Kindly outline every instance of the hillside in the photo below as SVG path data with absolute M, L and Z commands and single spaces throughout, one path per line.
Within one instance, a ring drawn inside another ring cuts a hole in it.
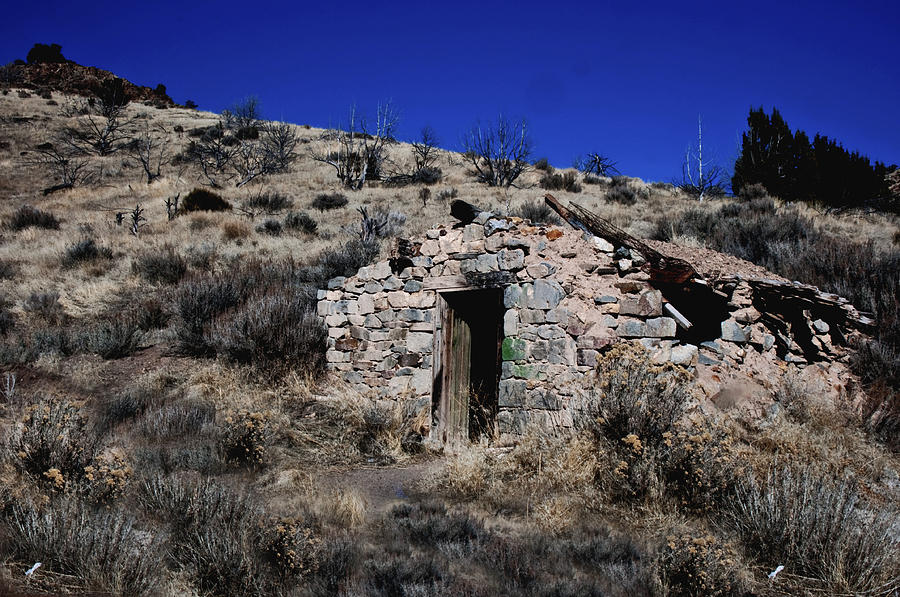
M 590 260 L 573 232 L 540 204 L 547 170 L 530 168 L 507 190 L 478 183 L 460 153 L 434 148 L 431 163 L 442 175 L 434 184 L 369 179 L 359 191 L 341 186 L 333 166 L 313 158 L 334 155 L 337 132 L 287 124 L 297 143 L 283 168 L 255 175 L 249 161 L 278 123 L 222 121 L 221 115 L 182 108 L 149 89 L 125 85 L 130 101 L 117 112 L 121 138 L 100 155 L 87 132 L 98 117 L 76 96 L 107 77 L 103 72 L 66 64 L 25 66 L 24 86 L 9 86 L 0 97 L 0 337 L 2 456 L 0 472 L 0 590 L 11 594 L 310 595 L 483 595 L 848 594 L 896 595 L 900 581 L 898 407 L 896 357 L 897 217 L 864 213 L 824 214 L 762 195 L 698 203 L 667 184 L 625 177 L 588 179 L 573 169 L 558 169 L 580 185 L 551 191 L 561 202 L 575 201 L 652 246 L 690 261 L 711 281 L 731 275 L 797 279 L 846 296 L 879 322 L 876 338 L 835 363 L 756 367 L 748 356 L 744 386 L 710 396 L 702 389 L 734 374 L 730 371 L 662 366 L 637 347 L 622 342 L 600 356 L 588 388 L 609 399 L 567 431 L 530 429 L 514 442 L 488 434 L 464 448 L 441 450 L 423 438 L 431 411 L 410 408 L 400 395 L 377 401 L 325 368 L 321 324 L 311 310 L 330 279 L 391 256 L 396 237 L 424 240 L 440 226 L 451 229 L 450 201 L 459 198 L 497 214 L 514 215 L 538 237 L 557 228 L 576 261 Z M 383 176 L 414 171 L 416 152 L 410 143 L 387 141 Z M 202 142 L 229 152 L 234 165 L 204 173 L 197 160 Z M 189 211 L 192 190 L 215 191 L 231 208 Z M 60 188 L 61 164 L 82 167 L 71 188 Z M 148 149 L 152 184 L 139 158 L 142 142 Z M 784 565 L 775 582 L 766 575 Z
M 111 72 L 96 67 L 84 66 L 71 61 L 61 63 L 9 64 L 3 67 L 2 78 L 5 85 L 31 90 L 44 95 L 54 92 L 85 97 L 93 96 L 102 83 L 119 78 Z M 148 102 L 158 108 L 173 107 L 176 103 L 165 93 L 165 86 L 159 85 L 155 88 L 137 85 L 123 79 L 126 96 L 133 102 Z

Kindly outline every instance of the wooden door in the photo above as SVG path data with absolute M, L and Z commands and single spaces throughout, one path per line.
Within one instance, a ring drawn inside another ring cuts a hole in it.
M 444 373 L 441 415 L 441 424 L 445 441 L 452 442 L 467 441 L 469 434 L 469 410 L 472 332 L 469 323 L 463 319 L 457 311 L 448 305 L 444 308 L 442 329 L 443 341 L 443 354 L 441 358 Z

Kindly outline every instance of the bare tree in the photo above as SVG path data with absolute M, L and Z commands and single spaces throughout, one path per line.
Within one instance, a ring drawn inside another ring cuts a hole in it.
M 152 128 L 147 121 L 136 137 L 135 136 L 128 145 L 128 150 L 132 159 L 141 165 L 147 178 L 147 184 L 151 184 L 156 179 L 161 176 L 161 167 L 169 162 L 171 158 L 168 148 L 168 142 L 166 130 L 160 126 Z
M 133 236 L 138 236 L 138 232 L 143 222 L 146 222 L 146 219 L 143 215 L 144 209 L 138 203 L 130 213 L 131 223 L 130 231 Z
M 412 143 L 414 161 L 416 173 L 428 168 L 433 168 L 437 159 L 438 144 L 439 140 L 434 130 L 429 126 L 424 126 L 421 131 L 419 140 Z
M 259 99 L 254 95 L 250 95 L 222 112 L 223 123 L 226 128 L 249 129 L 258 126 L 262 116 Z
M 127 128 L 131 121 L 124 118 L 124 111 L 129 102 L 122 79 L 116 78 L 103 81 L 96 92 L 95 97 L 89 98 L 83 108 L 85 115 L 79 118 L 75 125 L 66 127 L 64 131 L 66 141 L 73 148 L 84 153 L 92 153 L 102 156 L 110 155 L 123 147 L 123 142 L 130 137 Z
M 296 149 L 300 142 L 299 136 L 292 125 L 280 122 L 268 122 L 262 126 L 262 141 L 263 148 L 271 167 L 271 172 L 283 172 L 288 170 L 291 164 L 296 158 Z
M 394 135 L 399 119 L 399 113 L 390 101 L 378 105 L 374 124 L 370 124 L 366 119 L 358 116 L 355 106 L 351 106 L 347 129 L 330 131 L 325 135 L 320 146 L 313 150 L 311 157 L 316 161 L 328 164 L 334 168 L 338 178 L 345 187 L 356 190 L 361 189 L 368 178 L 377 179 L 381 177 L 383 167 L 387 154 L 385 144 L 394 139 Z
M 413 162 L 411 166 L 406 160 L 401 164 L 396 164 L 389 160 L 385 161 L 390 164 L 388 175 L 381 177 L 386 182 L 393 185 L 406 185 L 416 183 L 434 184 L 440 180 L 443 175 L 441 169 L 435 165 L 438 158 L 437 135 L 429 125 L 421 130 L 419 140 L 411 142 Z
M 478 180 L 492 186 L 509 188 L 530 167 L 529 160 L 532 150 L 532 143 L 527 131 L 527 124 L 525 120 L 513 123 L 500 114 L 495 124 L 486 127 L 476 124 L 465 136 L 462 143 L 464 159 L 473 167 L 473 172 Z
M 618 169 L 614 166 L 617 164 L 609 158 L 599 153 L 589 153 L 585 156 L 580 156 L 574 160 L 573 166 L 583 173 L 586 176 L 596 176 L 609 177 L 619 173 Z
M 250 141 L 243 141 L 237 147 L 232 165 L 238 175 L 238 181 L 235 186 L 239 188 L 260 176 L 269 173 L 273 171 L 273 162 L 270 161 L 268 155 L 262 146 L 258 143 Z
M 164 202 L 168 221 L 174 220 L 177 216 L 179 212 L 179 206 L 180 192 L 171 198 L 166 198 Z
M 190 143 L 186 151 L 187 159 L 196 164 L 210 185 L 215 188 L 221 188 L 221 182 L 234 178 L 229 169 L 232 161 L 240 149 L 240 142 L 233 137 L 225 134 L 224 125 L 220 123 L 209 129 L 197 140 Z
M 703 157 L 702 130 L 702 118 L 698 114 L 698 139 L 696 147 L 688 146 L 682 166 L 682 175 L 680 180 L 675 183 L 678 188 L 702 202 L 707 196 L 718 196 L 723 195 L 725 191 L 724 180 L 726 176 L 725 170 L 714 163 L 712 159 Z
M 42 194 L 47 195 L 56 191 L 70 188 L 86 182 L 92 177 L 88 169 L 89 163 L 80 153 L 70 147 L 57 145 L 47 142 L 39 145 L 35 148 L 37 158 L 34 163 L 47 167 L 55 181 L 59 182 L 44 189 Z

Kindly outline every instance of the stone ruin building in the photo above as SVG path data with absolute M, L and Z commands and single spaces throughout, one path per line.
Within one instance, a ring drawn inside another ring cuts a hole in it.
M 747 277 L 718 271 L 706 278 L 684 260 L 671 258 L 577 206 L 563 207 L 550 196 L 546 199 L 570 225 L 537 225 L 519 218 L 498 216 L 457 200 L 450 211 L 462 221 L 429 229 L 423 240 L 398 242 L 391 258 L 360 269 L 354 276 L 333 278 L 319 294 L 318 311 L 328 329 L 327 365 L 360 391 L 377 399 L 409 399 L 431 410 L 430 440 L 442 442 L 475 439 L 482 433 L 521 434 L 529 425 L 568 426 L 586 384 L 577 382 L 594 370 L 599 353 L 616 342 L 635 341 L 646 347 L 656 362 L 670 362 L 701 371 L 763 367 L 767 364 L 831 362 L 846 358 L 847 336 L 872 324 L 842 298 L 819 292 L 816 288 L 763 276 Z

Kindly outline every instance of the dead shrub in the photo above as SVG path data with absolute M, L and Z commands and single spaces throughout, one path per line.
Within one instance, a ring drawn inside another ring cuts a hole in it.
M 87 263 L 91 263 L 100 260 L 110 260 L 114 256 L 110 248 L 98 245 L 94 239 L 90 238 L 86 238 L 68 246 L 61 258 L 62 266 L 66 268 L 70 268 Z
M 226 211 L 231 209 L 231 204 L 219 195 L 206 189 L 198 188 L 194 188 L 182 201 L 180 207 L 181 211 L 188 212 L 206 211 L 209 212 Z
M 241 299 L 239 289 L 232 279 L 227 277 L 215 278 L 208 276 L 197 276 L 183 281 L 175 291 L 174 301 L 179 320 L 176 326 L 177 347 L 180 352 L 195 356 L 213 355 L 215 351 L 206 334 L 207 328 L 218 315 L 238 305 Z
M 161 250 L 146 252 L 138 256 L 132 263 L 132 271 L 152 283 L 174 284 L 181 280 L 187 271 L 187 262 L 172 246 L 165 246 Z
M 59 292 L 38 292 L 30 295 L 23 305 L 24 311 L 38 317 L 50 325 L 60 325 L 64 323 L 68 317 L 63 307 L 59 302 Z
M 304 520 L 295 518 L 276 518 L 267 522 L 261 534 L 261 548 L 264 557 L 283 579 L 291 578 L 295 579 L 306 576 L 318 569 L 318 562 L 321 540 L 314 534 L 314 530 Z
M 530 221 L 536 224 L 543 224 L 560 225 L 561 221 L 554 211 L 542 201 L 528 201 L 520 206 L 515 212 L 514 215 Z
M 663 493 L 668 451 L 677 432 L 676 425 L 681 418 L 690 399 L 689 373 L 683 368 L 669 364 L 658 365 L 651 362 L 647 351 L 639 343 L 617 343 L 599 358 L 596 370 L 596 385 L 591 389 L 593 394 L 576 416 L 576 425 L 596 444 L 599 457 L 597 482 L 604 492 L 615 500 L 655 499 Z
M 336 209 L 346 206 L 348 203 L 347 197 L 341 193 L 321 193 L 314 198 L 310 205 L 313 209 L 317 209 L 324 212 L 324 211 Z
M 458 543 L 471 544 L 485 534 L 483 523 L 467 513 L 460 511 L 448 511 L 444 504 L 437 502 L 411 504 L 402 504 L 394 507 L 390 513 L 390 523 L 407 536 L 414 545 L 436 545 Z
M 688 512 L 696 513 L 711 512 L 725 503 L 733 490 L 736 479 L 747 472 L 734 444 L 734 439 L 728 429 L 704 419 L 678 424 L 676 432 L 667 432 L 659 463 L 662 469 L 661 476 L 665 483 L 665 492 L 679 501 L 679 505 Z
M 99 457 L 84 469 L 84 473 L 78 491 L 93 503 L 107 505 L 123 495 L 133 472 L 132 468 L 126 459 L 119 455 L 105 455 Z
M 900 572 L 900 549 L 892 528 L 896 513 L 872 508 L 862 502 L 855 482 L 849 478 L 834 478 L 801 464 L 775 464 L 759 481 L 752 475 L 741 479 L 724 513 L 726 524 L 735 531 L 750 554 L 757 560 L 764 559 L 766 565 L 776 562 L 784 565 L 788 574 L 806 577 L 819 581 L 831 592 L 878 592 Z
M 346 412 L 345 417 L 349 424 L 353 426 L 356 445 L 361 453 L 381 463 L 390 463 L 407 458 L 409 454 L 420 451 L 425 412 L 417 408 L 415 404 L 397 401 L 388 403 L 358 404 L 353 409 Z
M 269 445 L 272 439 L 271 415 L 267 412 L 240 410 L 235 412 L 228 413 L 225 417 L 221 440 L 226 458 L 229 462 L 254 466 L 261 466 L 267 463 Z
M 135 468 L 142 470 L 149 470 L 158 471 L 163 474 L 170 474 L 182 471 L 191 471 L 205 475 L 216 475 L 225 472 L 226 467 L 221 452 L 221 448 L 217 440 L 200 437 L 195 438 L 188 444 L 182 444 L 177 441 L 139 447 L 134 451 Z
M 199 436 L 215 434 L 215 418 L 216 410 L 214 405 L 196 400 L 192 400 L 163 405 L 159 408 L 146 412 L 136 427 L 145 438 L 160 440 L 187 438 L 195 438 Z
M 292 207 L 294 203 L 293 199 L 284 194 L 274 191 L 268 191 L 251 197 L 244 202 L 244 207 L 253 212 L 269 214 L 274 214 L 283 211 Z
M 19 273 L 19 269 L 15 263 L 8 260 L 0 259 L 0 280 L 7 280 L 12 279 Z
M 190 572 L 200 590 L 216 595 L 265 594 L 273 589 L 273 579 L 266 572 L 259 557 L 259 537 L 262 512 L 252 495 L 238 492 L 217 481 L 185 475 L 154 476 L 144 482 L 139 498 L 141 504 L 148 512 L 169 525 L 169 541 L 173 564 Z
M 59 221 L 52 213 L 43 211 L 28 205 L 23 205 L 13 214 L 8 224 L 9 228 L 15 231 L 19 231 L 29 227 L 34 227 L 44 229 L 59 229 Z
M 667 595 L 678 596 L 741 596 L 746 594 L 747 584 L 738 566 L 737 555 L 731 547 L 722 543 L 712 535 L 690 530 L 668 536 L 659 559 L 660 573 Z
M 85 468 L 94 459 L 98 446 L 98 439 L 89 427 L 87 414 L 82 408 L 69 401 L 49 396 L 26 408 L 23 415 L 13 429 L 8 441 L 12 463 L 16 468 L 38 480 L 49 481 L 54 488 L 62 489 L 82 476 Z
M 251 232 L 249 226 L 242 222 L 234 222 L 231 221 L 223 223 L 222 227 L 222 238 L 227 241 L 243 240 L 249 237 Z
M 315 234 L 318 227 L 317 222 L 305 212 L 290 212 L 285 216 L 284 226 L 290 230 L 296 230 L 308 234 Z
M 15 326 L 16 316 L 7 309 L 11 305 L 4 297 L 0 296 L 0 336 L 6 336 Z M 13 350 L 9 350 L 13 347 L 11 347 L 2 352 L 16 352 Z M 3 359 L 5 363 L 7 359 Z
M 596 384 L 593 389 L 593 396 L 586 407 L 579 415 L 580 424 L 593 433 L 613 442 L 618 442 L 627 436 L 635 435 L 643 445 L 659 446 L 668 438 L 664 434 L 673 432 L 676 423 L 682 416 L 691 397 L 689 385 L 690 375 L 684 368 L 669 364 L 657 365 L 651 362 L 648 351 L 636 343 L 620 342 L 599 357 L 595 372 Z
M 542 188 L 550 190 L 562 190 L 573 193 L 580 193 L 582 189 L 581 185 L 577 181 L 577 175 L 573 172 L 567 172 L 560 174 L 549 171 L 542 176 L 539 184 Z
M 765 187 L 765 186 L 760 183 L 756 183 L 744 186 L 739 190 L 738 198 L 743 201 L 751 201 L 765 198 L 769 196 L 768 192 Z
M 605 197 L 606 201 L 617 203 L 628 206 L 633 205 L 638 201 L 638 194 L 635 189 L 631 186 L 628 177 L 624 176 L 613 176 L 610 181 Z
M 257 226 L 256 229 L 257 233 L 266 234 L 272 236 L 280 236 L 283 230 L 283 225 L 279 220 L 267 219 Z
M 441 479 L 446 490 L 453 496 L 465 499 L 472 499 L 480 496 L 489 488 L 491 480 L 490 464 L 484 451 L 473 449 L 454 454 L 448 461 Z
M 121 393 L 117 393 L 110 396 L 100 397 L 94 401 L 94 415 L 99 431 L 105 433 L 122 423 L 133 420 L 145 412 L 155 401 L 155 395 L 143 388 L 129 388 Z
M 228 317 L 218 320 L 211 331 L 212 343 L 217 352 L 236 362 L 254 365 L 276 373 L 297 370 L 316 376 L 324 370 L 327 332 L 313 309 L 313 304 L 306 293 L 293 293 L 280 291 L 253 298 Z
M 157 589 L 162 581 L 163 552 L 158 538 L 139 528 L 133 518 L 120 510 L 94 509 L 72 499 L 57 498 L 42 506 L 19 501 L 3 522 L 5 539 L 11 555 L 21 561 L 42 562 L 45 570 L 74 576 L 87 585 L 118 595 L 142 595 L 151 593 Z
M 132 354 L 138 349 L 140 342 L 143 337 L 143 332 L 134 318 L 123 315 L 102 319 L 86 326 L 77 332 L 73 341 L 77 349 L 97 354 L 105 359 L 118 359 Z

